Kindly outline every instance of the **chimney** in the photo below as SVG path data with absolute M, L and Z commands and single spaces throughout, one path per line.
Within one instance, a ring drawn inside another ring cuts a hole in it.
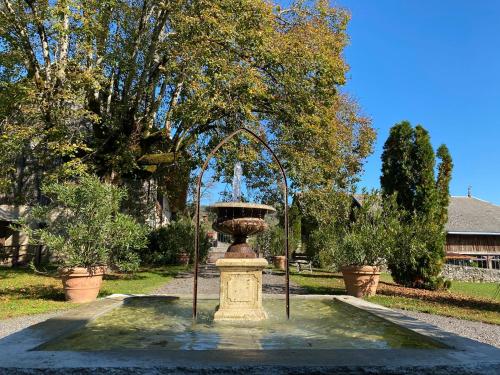
M 472 187 L 470 184 L 468 187 L 467 195 L 470 199 L 472 196 Z

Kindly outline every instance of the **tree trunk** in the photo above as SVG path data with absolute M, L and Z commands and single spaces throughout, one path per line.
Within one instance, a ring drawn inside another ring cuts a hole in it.
M 162 183 L 166 197 L 167 197 L 172 219 L 174 219 L 186 210 L 186 205 L 189 186 L 189 180 L 191 169 L 187 164 L 181 165 L 178 164 L 168 167 Z

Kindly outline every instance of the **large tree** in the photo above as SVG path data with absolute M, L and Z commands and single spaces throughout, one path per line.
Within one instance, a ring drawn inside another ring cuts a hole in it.
M 437 179 L 435 175 L 435 162 L 436 156 L 432 147 L 429 134 L 422 126 L 417 125 L 414 129 L 408 121 L 404 121 L 391 127 L 389 138 L 385 143 L 382 158 L 381 188 L 385 196 L 396 195 L 397 202 L 401 210 L 405 212 L 406 228 L 405 232 L 400 238 L 400 250 L 389 263 L 393 277 L 399 283 L 412 286 L 434 288 L 439 287 L 442 281 L 439 277 L 445 256 L 444 247 L 445 237 L 444 228 L 447 218 L 447 209 L 449 201 L 449 186 L 453 164 L 447 146 L 442 145 L 438 148 L 437 155 L 440 160 Z
M 118 184 L 129 184 L 145 191 L 144 184 L 152 181 L 167 198 L 172 211 L 181 210 L 185 203 L 190 174 L 210 147 L 228 132 L 243 125 L 256 129 L 268 139 L 284 160 L 296 191 L 350 186 L 369 152 L 375 135 L 369 121 L 361 115 L 355 103 L 338 89 L 345 84 L 348 67 L 342 54 L 348 40 L 346 30 L 349 17 L 346 11 L 328 5 L 328 1 L 319 1 L 310 6 L 298 1 L 285 9 L 260 0 L 133 1 L 117 0 L 63 0 L 54 2 L 31 0 L 0 0 L 0 115 L 2 151 L 0 157 L 4 166 L 0 172 L 5 200 L 27 201 L 40 198 L 39 185 L 48 178 L 61 178 L 90 171 Z

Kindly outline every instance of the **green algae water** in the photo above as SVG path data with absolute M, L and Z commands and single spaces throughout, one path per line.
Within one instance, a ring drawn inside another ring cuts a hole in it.
M 218 300 L 198 300 L 198 318 L 195 324 L 192 319 L 192 300 L 155 297 L 133 297 L 125 300 L 122 306 L 100 316 L 82 328 L 65 337 L 48 343 L 37 350 L 63 350 L 82 351 L 134 349 L 159 350 L 232 350 L 245 349 L 262 350 L 285 349 L 374 349 L 419 348 L 425 349 L 442 348 L 442 345 L 426 337 L 352 306 L 334 300 L 292 299 L 291 304 L 291 319 L 286 321 L 283 300 L 264 300 L 264 307 L 269 316 L 268 320 L 257 322 L 213 322 L 213 316 Z

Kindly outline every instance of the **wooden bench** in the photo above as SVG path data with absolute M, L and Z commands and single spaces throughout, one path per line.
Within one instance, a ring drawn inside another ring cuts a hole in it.
M 305 255 L 293 255 L 292 259 L 289 261 L 289 265 L 294 266 L 298 269 L 296 271 L 300 273 L 303 268 L 308 268 L 311 273 L 313 272 L 312 267 L 312 263 L 310 259 Z

